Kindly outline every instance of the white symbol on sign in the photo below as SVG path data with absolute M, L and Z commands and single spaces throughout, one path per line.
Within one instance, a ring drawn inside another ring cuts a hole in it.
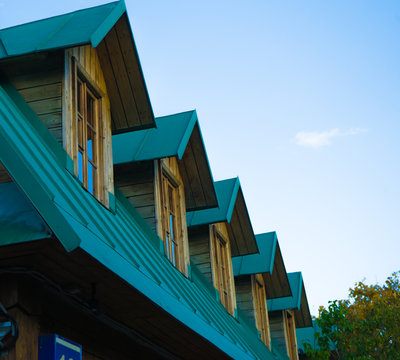
M 65 355 L 61 355 L 63 356 L 58 360 L 65 360 Z M 69 360 L 73 360 L 75 359 L 69 358 Z

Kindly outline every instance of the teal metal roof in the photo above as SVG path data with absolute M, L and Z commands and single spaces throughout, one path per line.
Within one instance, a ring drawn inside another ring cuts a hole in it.
M 0 30 L 0 59 L 8 57 L 17 56 L 37 52 L 86 44 L 90 44 L 94 47 L 97 46 L 126 10 L 124 0 L 115 2 L 54 17 L 8 28 Z
M 70 171 L 72 169 L 69 157 L 41 121 L 23 100 L 15 89 L 4 81 L 0 81 L 0 160 L 15 181 L 66 249 L 70 251 L 78 247 L 82 249 L 166 311 L 178 320 L 209 341 L 234 359 L 274 359 L 273 355 L 256 336 L 234 318 L 228 314 L 215 295 L 204 287 L 193 269 L 191 281 L 184 277 L 165 257 L 161 241 L 120 192 L 116 189 L 114 211 L 108 210 L 86 191 Z
M 300 328 L 312 326 L 311 316 L 305 291 L 305 287 L 303 282 L 302 273 L 300 272 L 287 273 L 287 275 L 289 280 L 292 296 L 272 299 L 267 300 L 268 311 L 290 310 L 294 310 L 296 323 L 296 327 Z
M 30 203 L 26 197 L 13 182 L 0 184 L 0 245 L 7 245 L 16 241 L 21 242 L 49 238 L 51 237 L 51 233 L 48 228 L 35 209 Z
M 302 275 L 301 272 L 295 272 L 291 273 L 288 273 L 288 277 L 292 293 L 292 296 L 268 300 L 267 303 L 268 307 L 268 311 L 285 310 L 292 309 L 296 309 L 300 310 L 301 304 L 301 294 L 303 283 Z
M 125 2 L 123 0 L 111 3 L 8 28 L 0 30 L 0 60 L 6 60 L 18 56 L 91 44 L 94 48 L 98 47 L 98 56 L 104 72 L 104 76 L 110 95 L 110 103 L 111 107 L 113 132 L 129 131 L 134 129 L 154 126 L 154 116 L 140 63 L 126 11 Z M 111 40 L 115 44 L 111 54 L 107 46 Z M 118 69 L 110 59 L 121 59 Z M 117 71 L 127 74 L 120 79 Z M 118 37 L 117 44 L 115 41 L 113 35 Z M 118 77 L 119 81 L 114 80 Z
M 187 223 L 189 228 L 190 227 L 217 223 L 220 222 L 226 222 L 229 234 L 232 256 L 235 256 L 258 253 L 258 249 L 250 219 L 240 184 L 239 177 L 220 181 L 214 183 L 218 201 L 218 207 L 214 208 L 187 212 Z
M 275 231 L 266 233 L 255 235 L 259 251 L 259 254 L 253 254 L 242 256 L 232 258 L 232 261 L 234 276 L 263 273 L 273 273 L 275 254 L 278 242 L 277 236 Z
M 191 111 L 155 118 L 156 128 L 134 131 L 113 135 L 112 139 L 113 145 L 113 161 L 115 165 L 139 161 L 146 161 L 176 156 L 180 160 L 179 167 L 185 169 L 181 172 L 184 184 L 186 205 L 187 210 L 214 208 L 218 205 L 212 174 L 202 136 L 196 111 Z
M 232 261 L 234 276 L 257 274 L 263 274 L 266 285 L 267 297 L 268 299 L 291 296 L 292 295 L 288 278 L 281 252 L 276 232 L 270 232 L 266 233 L 255 235 L 259 253 L 233 257 Z
M 217 194 L 218 204 L 218 208 L 209 209 L 189 212 L 187 214 L 187 221 L 188 227 L 209 224 L 220 222 L 226 222 L 230 223 L 240 187 L 240 182 L 238 177 L 215 182 L 213 183 Z
M 296 336 L 298 348 L 300 350 L 304 353 L 304 348 L 303 343 L 307 343 L 311 345 L 314 350 L 316 348 L 316 344 L 315 333 L 316 331 L 314 327 L 317 326 L 314 319 L 313 321 L 312 321 L 313 325 L 314 326 L 296 329 Z
M 156 118 L 156 128 L 113 135 L 113 158 L 114 164 L 118 164 L 139 161 L 151 160 L 175 156 L 181 160 L 191 135 L 196 124 L 198 124 L 198 119 L 196 111 L 191 111 L 165 116 Z

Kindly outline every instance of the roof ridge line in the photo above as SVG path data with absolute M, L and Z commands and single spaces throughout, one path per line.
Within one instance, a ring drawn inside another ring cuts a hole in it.
M 28 25 L 35 23 L 37 23 L 48 20 L 48 19 L 52 19 L 68 15 L 74 14 L 90 9 L 98 8 L 99 7 L 106 6 L 110 5 L 114 3 L 120 2 L 120 0 L 116 0 L 118 1 L 113 1 L 108 3 L 102 4 L 92 7 L 85 8 L 83 9 L 79 9 L 61 14 L 56 15 L 45 18 L 29 21 L 25 23 L 18 24 L 9 26 L 5 28 L 0 29 L 0 32 L 23 26 Z
M 96 48 L 114 26 L 124 13 L 126 13 L 126 6 L 124 0 L 117 1 L 115 6 L 92 34 L 90 38 L 91 45 Z
M 274 232 L 273 243 L 272 256 L 270 264 L 270 273 L 272 276 L 274 266 L 275 258 L 277 249 L 278 239 L 276 233 L 276 231 L 272 231 Z
M 198 121 L 196 110 L 192 110 L 191 112 L 192 112 L 191 116 L 188 122 L 187 123 L 186 128 L 177 149 L 177 154 L 179 159 L 181 160 L 192 133 L 195 125 Z
M 227 222 L 230 223 L 232 216 L 235 204 L 236 204 L 237 197 L 240 186 L 240 181 L 238 177 L 235 178 L 235 183 L 232 190 L 231 197 L 230 201 L 229 202 L 226 215 Z
M 75 13 L 69 13 L 71 14 L 66 14 L 66 20 L 54 30 L 40 43 L 38 45 L 35 50 L 41 50 L 44 45 L 45 44 L 52 38 L 56 35 L 55 34 L 59 32 L 67 23 L 71 21 L 71 20 L 75 15 Z
M 145 145 L 146 142 L 150 135 L 152 130 L 156 130 L 158 128 L 150 128 L 152 129 L 142 130 L 145 131 L 145 135 L 143 136 L 142 141 L 141 141 L 135 154 L 134 155 L 133 159 L 130 161 L 136 161 L 136 160 L 143 149 Z

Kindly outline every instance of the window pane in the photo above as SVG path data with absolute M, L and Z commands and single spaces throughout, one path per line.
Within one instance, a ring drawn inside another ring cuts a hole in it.
M 89 124 L 93 127 L 95 127 L 95 122 L 94 120 L 95 116 L 94 111 L 95 111 L 94 107 L 95 101 L 94 97 L 91 96 L 89 92 L 87 94 L 87 120 Z
M 88 128 L 87 135 L 88 135 L 87 144 L 87 158 L 93 162 L 95 162 L 95 152 L 96 146 L 95 141 L 95 137 L 92 131 Z
M 172 258 L 171 260 L 174 266 L 176 266 L 176 259 L 175 255 L 176 253 L 175 248 L 175 244 L 176 243 L 172 242 Z
M 94 194 L 94 178 L 93 173 L 94 169 L 92 164 L 88 161 L 87 163 L 88 171 L 88 179 L 87 190 L 92 194 Z
M 78 145 L 83 149 L 84 149 L 83 132 L 83 122 L 78 116 Z
M 166 248 L 167 258 L 170 259 L 169 246 L 169 237 L 167 234 L 166 239 Z
M 170 231 L 171 239 L 174 240 L 174 232 L 173 219 L 173 215 L 170 214 Z
M 78 153 L 78 177 L 81 182 L 83 182 L 83 156 L 81 152 L 79 150 Z
M 78 79 L 77 86 L 77 109 L 78 113 L 83 114 L 82 103 L 82 88 L 83 86 L 81 81 L 79 80 Z

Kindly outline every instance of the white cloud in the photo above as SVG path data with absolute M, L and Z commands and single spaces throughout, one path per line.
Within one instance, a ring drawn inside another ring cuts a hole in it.
M 368 129 L 358 128 L 352 128 L 346 131 L 342 132 L 337 127 L 328 131 L 320 131 L 322 132 L 314 131 L 309 132 L 303 131 L 298 132 L 295 136 L 295 143 L 300 146 L 311 147 L 315 149 L 325 146 L 331 145 L 333 139 L 340 136 L 351 136 L 366 132 Z

